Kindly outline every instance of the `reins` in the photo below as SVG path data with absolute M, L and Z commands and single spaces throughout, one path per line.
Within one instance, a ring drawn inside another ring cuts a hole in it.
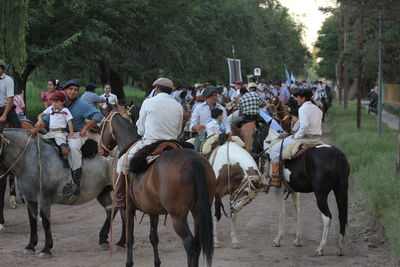
M 112 121 L 115 115 L 120 114 L 119 112 L 111 112 L 106 118 L 103 122 L 103 123 L 100 134 L 100 145 L 102 149 L 103 149 L 110 154 L 113 152 L 104 145 L 102 140 L 104 131 L 106 127 L 107 122 L 111 123 L 110 124 L 110 133 L 114 140 L 116 141 L 116 139 L 113 130 L 112 125 Z

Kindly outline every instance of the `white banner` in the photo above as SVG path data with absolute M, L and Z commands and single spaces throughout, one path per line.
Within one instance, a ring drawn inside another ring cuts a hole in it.
M 242 81 L 241 68 L 241 63 L 240 59 L 227 58 L 227 60 L 229 71 L 229 78 L 230 84 L 232 84 L 236 81 Z

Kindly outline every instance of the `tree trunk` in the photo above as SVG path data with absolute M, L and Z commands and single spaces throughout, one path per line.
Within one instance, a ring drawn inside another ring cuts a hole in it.
M 364 37 L 364 4 L 363 0 L 361 0 L 360 5 L 361 13 L 359 19 L 358 32 L 358 36 L 357 40 L 358 44 L 358 58 L 357 62 L 358 66 L 357 77 L 357 111 L 356 119 L 357 129 L 360 130 L 361 128 L 361 107 L 362 89 L 364 84 L 365 84 L 363 80 L 363 50 L 365 38 Z
M 25 68 L 23 73 L 19 73 L 15 71 L 14 70 L 13 77 L 15 85 L 15 93 L 18 94 L 22 92 L 20 91 L 26 91 L 26 87 L 28 79 L 29 76 L 36 67 L 36 65 L 32 64 L 28 64 Z
M 399 120 L 398 137 L 398 148 L 397 152 L 396 167 L 396 172 L 399 176 L 400 174 L 400 114 L 398 114 L 399 116 Z
M 117 95 L 118 99 L 121 100 L 125 99 L 125 94 L 123 88 L 124 83 L 123 82 L 123 78 L 121 75 L 108 61 L 103 59 L 104 60 L 99 61 L 99 64 L 101 72 L 100 75 L 101 81 L 103 85 L 108 84 L 110 84 L 112 91 L 115 95 Z

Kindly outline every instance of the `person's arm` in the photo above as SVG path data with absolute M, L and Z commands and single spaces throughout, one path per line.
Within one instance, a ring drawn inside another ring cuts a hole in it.
M 304 109 L 299 109 L 299 117 L 300 125 L 299 129 L 294 136 L 295 139 L 298 139 L 304 137 L 306 130 L 309 126 L 309 124 L 306 112 L 305 113 Z
M 7 116 L 13 105 L 14 101 L 13 102 L 13 97 L 8 97 L 7 100 L 6 106 L 4 111 L 0 118 L 0 122 L 2 122 L 6 121 Z
M 85 102 L 86 106 L 82 112 L 82 117 L 88 120 L 89 120 L 79 132 L 81 136 L 87 136 L 87 131 L 97 125 L 101 121 L 103 117 L 99 110 L 93 107 L 86 103 Z
M 72 123 L 72 119 L 71 119 L 67 121 L 67 123 L 69 131 L 68 138 L 72 138 L 72 139 L 76 138 L 74 134 L 73 124 Z
M 205 130 L 205 126 L 200 124 L 200 110 L 201 106 L 197 106 L 194 110 L 192 114 L 190 126 L 190 130 L 193 131 L 197 131 L 201 132 Z
M 146 107 L 148 103 L 149 102 L 145 101 L 140 109 L 139 116 L 139 118 L 136 123 L 137 129 L 139 135 L 144 136 L 145 132 L 145 125 L 147 113 L 147 109 Z
M 230 135 L 231 135 L 231 126 L 228 119 L 227 113 L 225 109 L 223 109 L 223 118 L 222 122 L 225 127 L 225 132 Z
M 106 99 L 100 96 L 98 96 L 97 94 L 93 96 L 94 98 L 94 102 L 97 103 L 103 103 L 107 100 Z

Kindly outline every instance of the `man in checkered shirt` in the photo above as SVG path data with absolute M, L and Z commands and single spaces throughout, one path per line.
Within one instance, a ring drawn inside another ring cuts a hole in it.
M 256 91 L 257 85 L 254 83 L 250 83 L 249 82 L 248 87 L 249 92 L 245 94 L 245 95 L 241 97 L 238 103 L 239 115 L 243 118 L 245 122 L 252 121 L 256 121 L 260 119 L 260 107 L 261 107 L 265 104 L 264 102 L 259 96 Z

